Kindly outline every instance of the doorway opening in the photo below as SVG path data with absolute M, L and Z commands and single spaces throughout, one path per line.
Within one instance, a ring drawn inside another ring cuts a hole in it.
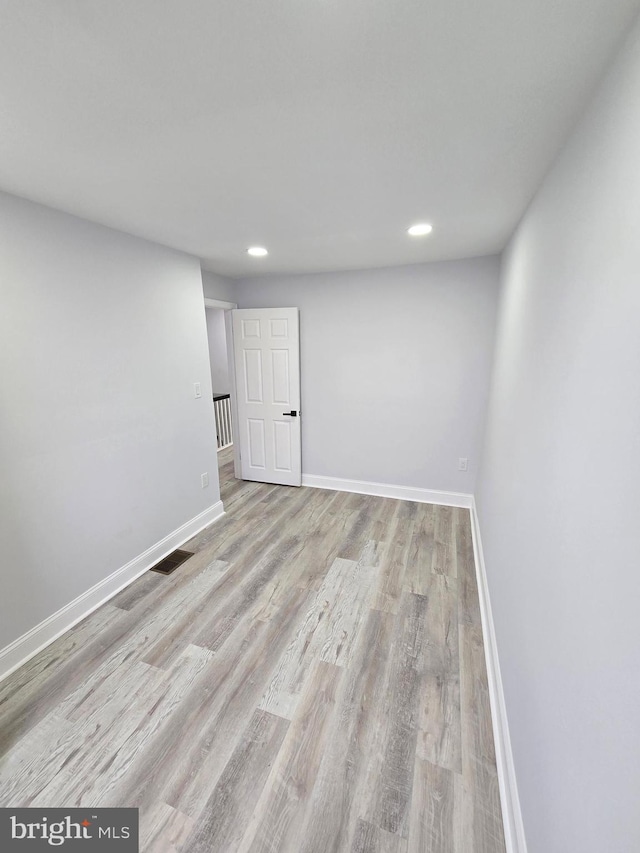
M 232 392 L 232 373 L 229 363 L 229 355 L 226 313 L 237 306 L 233 303 L 229 303 L 205 298 L 205 311 L 214 409 L 216 430 L 215 438 L 218 454 L 219 473 L 233 455 L 234 433 L 234 422 L 231 396 Z

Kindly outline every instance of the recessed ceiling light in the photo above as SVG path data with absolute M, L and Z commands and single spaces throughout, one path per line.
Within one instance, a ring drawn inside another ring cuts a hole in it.
M 424 236 L 432 232 L 432 225 L 425 223 L 420 223 L 412 226 L 408 229 L 408 234 L 412 236 Z
M 250 255 L 256 257 L 262 257 L 268 255 L 268 252 L 266 248 L 258 246 L 253 246 L 248 249 L 247 252 Z

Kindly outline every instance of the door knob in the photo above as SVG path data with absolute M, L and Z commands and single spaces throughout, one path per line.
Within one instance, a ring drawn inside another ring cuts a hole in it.
M 293 410 L 289 411 L 291 412 L 287 412 L 283 413 L 283 416 L 297 417 L 297 411 Z

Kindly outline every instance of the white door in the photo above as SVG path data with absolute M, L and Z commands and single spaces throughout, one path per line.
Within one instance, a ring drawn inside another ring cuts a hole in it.
M 301 486 L 300 358 L 299 353 L 299 314 L 297 308 L 233 309 L 233 342 L 238 422 L 237 439 L 239 443 L 241 475 L 243 479 L 295 486 Z

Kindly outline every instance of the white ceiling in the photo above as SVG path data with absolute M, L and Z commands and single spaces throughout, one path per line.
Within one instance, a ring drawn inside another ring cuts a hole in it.
M 231 275 L 373 267 L 493 253 L 502 248 L 637 10 L 638 0 L 269 0 L 2 0 L 0 7 L 0 187 L 8 191 L 198 255 L 208 269 Z M 431 237 L 409 239 L 404 230 L 415 221 L 433 222 Z M 267 259 L 248 258 L 247 246 L 265 244 L 271 252 Z

